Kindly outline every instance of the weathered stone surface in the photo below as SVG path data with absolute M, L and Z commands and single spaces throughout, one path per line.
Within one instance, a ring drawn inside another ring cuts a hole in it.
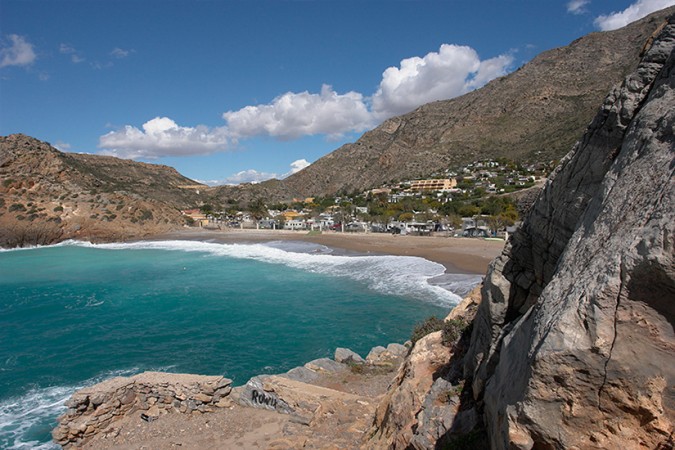
M 380 359 L 381 355 L 388 351 L 387 350 L 386 348 L 382 346 L 377 346 L 372 348 L 366 357 L 366 362 L 371 363 Z
M 408 346 L 389 345 L 386 351 L 377 351 L 378 359 L 385 355 L 392 355 L 388 349 L 407 355 L 388 391 L 378 406 L 374 423 L 368 433 L 369 438 L 363 446 L 370 449 L 381 448 L 394 449 L 417 448 L 421 449 L 432 448 L 439 439 L 449 433 L 470 431 L 479 421 L 477 413 L 474 409 L 459 412 L 460 401 L 459 396 L 463 389 L 463 383 L 456 382 L 461 372 L 461 358 L 455 357 L 453 351 L 462 351 L 462 341 L 456 344 L 455 349 L 451 349 L 442 343 L 441 332 L 436 332 L 418 340 L 408 355 Z M 479 285 L 465 297 L 448 315 L 445 320 L 460 320 L 467 323 L 472 322 L 481 301 Z
M 389 390 L 378 406 L 375 419 L 375 424 L 371 432 L 372 438 L 365 446 L 372 448 L 406 448 L 412 439 L 417 423 L 417 415 L 433 383 L 433 377 L 437 370 L 447 364 L 450 359 L 450 349 L 441 344 L 441 332 L 434 332 L 417 341 L 410 354 L 401 367 L 395 379 L 392 383 L 393 388 Z
M 275 410 L 280 412 L 289 414 L 293 412 L 290 406 L 283 400 L 279 396 L 272 386 L 267 383 L 272 376 L 258 376 L 250 379 L 244 387 L 242 391 L 239 395 L 239 403 L 243 405 L 262 409 Z
M 387 346 L 386 350 L 392 355 L 396 357 L 402 357 L 406 356 L 408 352 L 408 348 L 405 346 L 401 344 L 396 343 L 392 343 Z
M 365 360 L 361 356 L 349 349 L 345 348 L 337 348 L 335 352 L 334 360 L 340 363 L 350 364 L 348 363 L 357 364 L 364 364 Z
M 359 396 L 291 379 L 284 376 L 271 375 L 254 377 L 244 386 L 239 395 L 239 404 L 261 409 L 274 410 L 278 412 L 294 416 L 296 423 L 309 424 L 316 414 L 323 414 L 323 408 L 331 408 L 331 403 L 336 402 L 343 404 L 355 404 L 361 400 Z
M 73 446 L 79 447 L 96 434 L 105 430 L 115 421 L 127 415 L 140 414 L 145 421 L 151 421 L 170 410 L 185 413 L 190 413 L 201 408 L 205 410 L 211 405 L 218 406 L 226 404 L 222 400 L 231 390 L 232 380 L 219 376 L 204 376 L 185 374 L 173 374 L 157 372 L 145 372 L 131 377 L 116 377 L 90 387 L 77 391 L 66 403 L 69 408 L 65 414 L 58 419 L 59 423 L 52 433 L 53 439 L 65 448 Z
M 675 264 L 673 252 L 675 237 L 675 185 L 673 181 L 675 109 L 675 17 L 671 16 L 633 74 L 611 92 L 581 141 L 564 160 L 539 197 L 521 229 L 511 238 L 502 255 L 491 264 L 483 289 L 483 299 L 476 319 L 464 374 L 473 380 L 474 398 L 483 403 L 492 448 L 652 448 L 672 446 L 675 399 L 675 337 L 672 326 L 675 315 Z
M 329 358 L 321 358 L 308 362 L 303 366 L 315 372 L 331 372 L 333 373 L 342 371 L 347 369 L 346 364 L 333 360 Z
M 378 346 L 371 349 L 366 358 L 365 362 L 371 365 L 384 367 L 391 366 L 398 366 L 403 358 L 408 354 L 409 348 L 403 345 L 395 343 L 391 343 L 386 347 Z
M 304 367 L 296 367 L 281 375 L 282 376 L 298 381 L 309 383 L 314 381 L 321 376 L 315 371 L 303 366 Z

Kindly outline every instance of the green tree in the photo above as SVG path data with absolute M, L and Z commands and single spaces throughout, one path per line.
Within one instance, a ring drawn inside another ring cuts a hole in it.
M 481 210 L 478 206 L 470 204 L 465 204 L 459 208 L 457 212 L 460 216 L 465 217 L 472 217 L 476 215 L 480 214 Z
M 259 222 L 269 214 L 266 206 L 263 199 L 259 198 L 250 203 L 248 208 L 249 212 L 256 222 L 256 228 L 260 227 L 259 226 Z
M 405 213 L 401 213 L 398 217 L 398 220 L 401 222 L 411 222 L 414 218 L 414 216 L 412 212 L 403 212 Z

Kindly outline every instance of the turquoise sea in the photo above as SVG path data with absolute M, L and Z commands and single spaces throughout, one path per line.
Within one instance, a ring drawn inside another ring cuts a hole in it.
M 480 276 L 445 274 L 441 265 L 416 257 L 338 255 L 327 247 L 298 242 L 276 242 L 249 245 L 186 241 L 150 241 L 133 243 L 95 245 L 76 241 L 48 247 L 0 251 L 0 449 L 54 448 L 49 436 L 66 399 L 77 389 L 114 376 L 134 374 L 146 370 L 226 375 L 239 386 L 258 373 L 281 373 L 316 358 L 332 356 L 335 347 L 348 347 L 365 356 L 372 346 L 407 340 L 414 325 L 430 315 L 445 316 L 463 293 L 479 282 Z

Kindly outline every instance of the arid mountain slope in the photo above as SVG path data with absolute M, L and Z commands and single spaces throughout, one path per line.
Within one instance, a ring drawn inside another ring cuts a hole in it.
M 109 157 L 60 152 L 44 142 L 19 134 L 0 138 L 0 246 L 11 246 L 49 243 L 68 238 L 116 239 L 133 236 L 143 236 L 179 226 L 184 222 L 178 209 L 194 206 L 199 200 L 199 190 L 180 187 L 199 184 L 183 176 L 170 167 L 141 163 Z
M 257 197 L 283 199 L 294 196 L 329 195 L 342 191 L 361 190 L 378 186 L 389 181 L 425 176 L 453 165 L 485 158 L 505 157 L 538 162 L 559 159 L 569 151 L 588 125 L 611 86 L 619 82 L 637 66 L 643 48 L 673 8 L 669 8 L 617 31 L 592 33 L 573 42 L 568 46 L 544 52 L 510 75 L 497 79 L 480 89 L 455 99 L 427 104 L 408 114 L 390 119 L 375 129 L 366 133 L 355 143 L 345 145 L 315 162 L 310 166 L 280 182 L 276 181 L 240 188 L 222 187 L 217 190 L 219 198 L 237 198 L 245 201 Z

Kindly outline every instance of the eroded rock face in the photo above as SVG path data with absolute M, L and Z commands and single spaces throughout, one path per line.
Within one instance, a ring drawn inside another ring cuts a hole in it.
M 675 317 L 675 270 L 673 247 L 675 236 L 675 185 L 673 181 L 675 110 L 675 15 L 671 17 L 644 56 L 637 70 L 611 92 L 581 141 L 565 159 L 536 202 L 522 229 L 511 238 L 502 255 L 491 264 L 483 291 L 483 300 L 474 324 L 471 347 L 466 361 L 465 375 L 472 380 L 475 398 L 484 402 L 485 418 L 493 448 L 666 448 L 671 445 L 675 412 L 675 337 L 672 330 Z
M 460 411 L 461 404 L 460 399 L 464 384 L 452 369 L 461 371 L 461 355 L 453 353 L 462 351 L 457 344 L 454 349 L 443 343 L 441 331 L 430 334 L 417 341 L 399 370 L 388 391 L 378 405 L 373 425 L 367 435 L 363 448 L 420 449 L 433 448 L 435 443 L 446 434 L 454 432 L 468 432 L 475 426 L 478 420 L 475 409 L 467 408 Z M 468 323 L 473 319 L 480 301 L 480 288 L 476 288 L 451 311 L 446 320 L 460 320 Z M 385 352 L 375 347 L 371 353 Z

